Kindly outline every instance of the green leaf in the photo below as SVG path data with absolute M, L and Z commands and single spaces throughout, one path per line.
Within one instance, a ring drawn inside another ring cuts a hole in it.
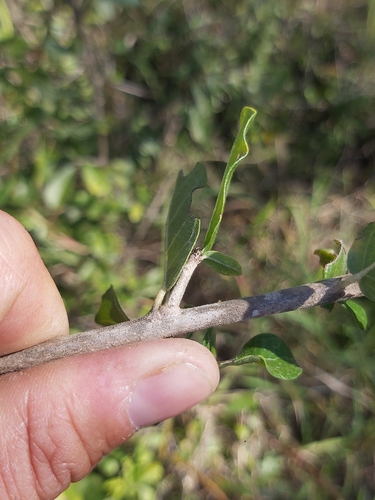
M 11 15 L 5 0 L 0 0 L 0 42 L 11 38 L 14 34 L 14 27 Z
M 367 314 L 364 308 L 359 304 L 353 300 L 348 300 L 344 302 L 340 304 L 353 315 L 359 327 L 363 330 L 367 329 L 368 323 L 368 319 Z
M 331 249 L 316 249 L 313 254 L 319 256 L 320 264 L 323 268 L 329 263 L 336 259 L 337 255 L 335 251 Z
M 234 171 L 241 161 L 247 156 L 249 152 L 248 137 L 250 125 L 254 120 L 257 113 L 253 108 L 247 107 L 242 109 L 240 117 L 240 126 L 239 131 L 235 140 L 231 151 L 229 160 L 226 167 L 222 181 L 219 193 L 211 219 L 203 245 L 203 254 L 211 250 L 216 238 L 224 210 L 226 198 L 228 193 L 229 187 Z
M 319 256 L 320 259 L 320 263 L 323 267 L 323 279 L 328 279 L 346 274 L 347 270 L 347 255 L 345 249 L 342 244 L 341 240 L 334 240 L 335 244 L 339 247 L 338 253 L 331 249 L 318 249 L 314 251 L 314 254 Z M 334 304 L 327 304 L 321 307 L 331 312 L 334 308 Z
M 314 251 L 314 254 L 319 256 L 321 265 L 323 266 L 323 279 L 328 279 L 346 274 L 347 270 L 347 257 L 345 249 L 342 244 L 341 240 L 333 240 L 339 247 L 338 253 L 330 249 L 318 249 Z
M 339 251 L 335 259 L 331 262 L 326 264 L 323 271 L 323 275 L 324 279 L 328 279 L 346 274 L 347 270 L 347 255 L 345 249 L 340 240 L 334 240 L 339 247 Z
M 216 357 L 217 353 L 216 348 L 216 333 L 214 328 L 208 328 L 204 336 L 202 341 L 202 345 L 204 346 Z
M 328 279 L 346 274 L 347 270 L 347 255 L 341 241 L 337 240 L 333 240 L 339 246 L 339 250 L 338 254 L 331 250 L 324 250 L 318 249 L 313 253 L 320 256 L 321 264 L 324 262 L 323 278 Z M 366 310 L 359 304 L 349 299 L 348 301 L 340 303 L 340 306 L 347 310 L 355 319 L 359 327 L 363 330 L 367 329 L 368 320 Z M 331 311 L 335 304 L 329 304 L 323 307 Z
M 99 197 L 106 196 L 110 195 L 111 189 L 111 185 L 109 181 L 109 175 L 108 171 L 96 166 L 92 165 L 85 165 L 82 169 L 81 174 L 83 183 L 86 189 L 91 195 Z
M 289 348 L 278 336 L 270 333 L 264 333 L 255 336 L 248 342 L 244 346 L 238 355 L 233 359 L 222 363 L 221 366 L 232 365 L 240 365 L 250 363 L 257 363 L 263 365 L 271 375 L 277 378 L 285 380 L 295 379 L 302 373 L 302 369 L 298 366 Z
M 174 286 L 196 243 L 200 232 L 200 219 L 191 216 L 189 212 L 192 199 L 192 195 L 193 191 L 199 188 L 205 187 L 207 183 L 206 169 L 202 163 L 198 163 L 195 167 L 188 175 L 184 176 L 182 171 L 179 173 L 169 209 L 166 227 L 166 260 L 163 290 L 168 291 Z
M 355 274 L 359 273 L 375 263 L 375 223 L 373 222 L 366 226 L 361 236 L 355 240 L 348 254 L 348 268 L 351 274 Z M 359 280 L 359 285 L 362 292 L 368 299 L 375 301 L 375 269 L 373 269 Z
M 215 251 L 209 251 L 204 254 L 204 258 L 203 262 L 209 267 L 220 274 L 227 276 L 238 276 L 242 274 L 242 269 L 239 263 L 234 259 L 222 253 Z
M 102 296 L 102 301 L 99 309 L 95 317 L 95 322 L 100 325 L 107 326 L 127 321 L 129 321 L 129 319 L 121 307 L 114 289 L 112 285 Z
M 66 164 L 58 169 L 51 180 L 46 185 L 43 190 L 42 196 L 44 202 L 49 209 L 56 210 L 60 208 L 64 203 L 65 199 L 69 192 L 74 186 L 74 178 L 76 170 L 74 166 L 70 164 Z

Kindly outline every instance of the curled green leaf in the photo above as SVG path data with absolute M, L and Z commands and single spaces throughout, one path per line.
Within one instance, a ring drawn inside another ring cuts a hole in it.
M 103 326 L 107 326 L 127 321 L 130 320 L 122 309 L 119 302 L 115 291 L 112 284 L 109 289 L 103 294 L 101 304 L 99 309 L 95 317 L 95 322 Z
M 325 266 L 333 261 L 337 258 L 337 255 L 335 251 L 331 249 L 316 249 L 313 254 L 318 256 L 320 261 L 320 265 L 324 268 Z
M 318 249 L 314 251 L 314 254 L 319 256 L 321 265 L 323 266 L 323 278 L 326 279 L 344 275 L 347 271 L 347 255 L 344 246 L 340 240 L 334 240 L 335 244 L 339 247 L 338 253 L 330 249 Z
M 211 250 L 215 241 L 224 210 L 227 195 L 232 177 L 235 170 L 239 164 L 249 153 L 248 135 L 250 126 L 254 120 L 257 113 L 253 108 L 245 107 L 242 111 L 240 117 L 240 126 L 239 131 L 235 140 L 231 151 L 229 160 L 226 167 L 222 181 L 219 193 L 203 245 L 203 254 Z

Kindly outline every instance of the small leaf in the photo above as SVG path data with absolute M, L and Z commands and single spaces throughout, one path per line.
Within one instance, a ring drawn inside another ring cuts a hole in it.
M 0 41 L 8 40 L 13 37 L 14 33 L 14 27 L 11 15 L 5 0 L 0 0 Z
M 314 254 L 319 255 L 321 262 L 326 261 L 324 265 L 323 276 L 324 279 L 329 279 L 346 274 L 347 270 L 347 255 L 341 241 L 337 240 L 334 240 L 339 247 L 338 255 L 332 250 L 316 250 Z M 363 330 L 367 329 L 368 320 L 366 311 L 362 306 L 352 300 L 348 300 L 348 301 L 340 303 L 340 306 L 347 310 L 354 317 L 359 327 Z M 329 311 L 332 311 L 334 304 L 328 304 L 323 307 Z
M 213 328 L 208 328 L 204 336 L 202 341 L 202 345 L 204 346 L 216 357 L 217 353 L 216 348 L 216 336 L 215 329 Z
M 191 216 L 189 212 L 192 199 L 192 195 L 193 191 L 199 188 L 205 187 L 207 182 L 206 169 L 202 163 L 198 163 L 195 167 L 188 175 L 184 176 L 181 170 L 178 176 L 170 205 L 166 227 L 166 257 L 165 272 L 163 290 L 168 291 L 174 286 L 196 243 L 200 232 L 200 219 Z
M 364 270 L 375 262 L 375 223 L 373 222 L 366 226 L 361 236 L 355 240 L 348 254 L 348 268 L 351 274 L 356 274 Z M 359 285 L 362 292 L 368 299 L 375 301 L 375 269 L 371 269 L 364 277 L 359 280 Z
M 336 257 L 332 262 L 326 264 L 324 268 L 323 275 L 324 279 L 328 279 L 346 274 L 347 270 L 347 255 L 344 247 L 341 241 L 337 240 L 334 240 L 339 247 L 339 252 Z
M 339 247 L 338 254 L 332 250 L 324 249 L 318 249 L 314 251 L 314 254 L 319 256 L 321 265 L 323 266 L 323 279 L 328 279 L 346 274 L 347 270 L 347 257 L 345 249 L 340 240 L 333 240 Z
M 94 165 L 85 165 L 82 169 L 81 174 L 83 183 L 86 189 L 91 195 L 99 197 L 108 196 L 111 192 L 111 185 L 109 181 L 109 176 L 108 171 Z
M 121 307 L 114 289 L 112 285 L 102 296 L 102 301 L 99 309 L 95 317 L 95 322 L 100 325 L 107 326 L 127 321 L 129 321 L 129 319 Z
M 346 274 L 347 270 L 347 255 L 345 249 L 340 240 L 333 240 L 339 247 L 338 253 L 331 249 L 318 249 L 314 251 L 314 254 L 319 256 L 320 260 L 320 263 L 323 267 L 323 279 L 328 279 L 332 278 Z M 334 309 L 334 304 L 327 304 L 322 307 L 330 312 Z
M 325 266 L 333 261 L 337 258 L 337 255 L 334 250 L 330 249 L 316 249 L 313 254 L 318 256 L 320 261 L 320 265 L 324 268 Z
M 268 333 L 264 333 L 255 336 L 248 342 L 244 346 L 236 357 L 228 362 L 223 362 L 222 367 L 228 364 L 235 365 L 240 365 L 250 363 L 257 363 L 263 365 L 271 375 L 277 378 L 285 380 L 295 379 L 302 373 L 302 369 L 298 366 L 289 348 L 278 336 Z
M 73 189 L 74 183 L 74 176 L 76 171 L 74 166 L 70 164 L 66 164 L 58 169 L 51 180 L 46 184 L 43 190 L 42 196 L 45 203 L 48 208 L 54 210 L 59 209 L 63 204 L 68 193 L 70 189 Z
M 368 319 L 367 314 L 364 308 L 359 304 L 353 300 L 348 300 L 344 302 L 340 304 L 351 313 L 354 317 L 359 327 L 363 330 L 367 329 L 368 323 Z
M 240 117 L 240 127 L 232 148 L 229 159 L 223 177 L 219 193 L 203 245 L 203 254 L 211 250 L 216 238 L 221 221 L 223 213 L 231 179 L 236 168 L 243 159 L 247 156 L 249 152 L 248 137 L 250 125 L 254 120 L 257 113 L 255 110 L 249 107 L 246 107 L 242 109 Z
M 220 274 L 227 276 L 238 276 L 242 274 L 242 269 L 239 263 L 234 259 L 222 253 L 215 251 L 209 251 L 204 254 L 204 258 L 203 262 L 209 267 Z

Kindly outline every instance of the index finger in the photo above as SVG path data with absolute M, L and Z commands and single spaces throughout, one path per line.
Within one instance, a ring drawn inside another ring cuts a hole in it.
M 32 239 L 23 226 L 7 213 L 0 211 L 0 355 L 7 354 L 39 343 L 60 335 L 68 334 L 68 323 L 66 311 L 61 297 L 52 278 L 43 263 Z

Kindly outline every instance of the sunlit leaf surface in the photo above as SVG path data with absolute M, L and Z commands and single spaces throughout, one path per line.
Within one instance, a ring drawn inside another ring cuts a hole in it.
M 263 333 L 253 337 L 249 342 L 247 342 L 236 357 L 228 362 L 224 362 L 223 365 L 227 364 L 234 365 L 240 365 L 250 363 L 257 363 L 263 365 L 271 375 L 277 378 L 287 380 L 295 379 L 302 373 L 302 369 L 298 366 L 288 346 L 276 335 L 269 333 Z
M 366 310 L 357 302 L 356 302 L 352 300 L 348 300 L 348 301 L 342 303 L 341 306 L 343 307 L 351 313 L 354 317 L 359 327 L 363 330 L 367 329 L 368 323 L 368 318 Z

